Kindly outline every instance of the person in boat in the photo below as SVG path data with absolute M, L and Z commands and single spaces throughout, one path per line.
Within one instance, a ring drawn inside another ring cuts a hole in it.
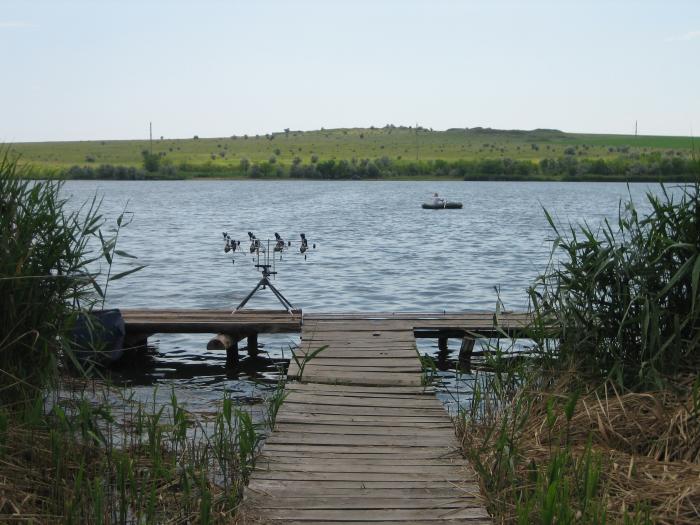
M 434 193 L 433 198 L 433 205 L 436 207 L 444 207 L 445 203 L 444 199 L 440 198 L 438 195 L 438 193 Z

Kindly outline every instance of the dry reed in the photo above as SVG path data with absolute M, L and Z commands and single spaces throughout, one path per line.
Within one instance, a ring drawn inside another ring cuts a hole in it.
M 535 490 L 532 473 L 533 466 L 548 466 L 561 451 L 567 451 L 574 460 L 570 469 L 563 474 L 573 486 L 576 482 L 574 470 L 589 453 L 600 460 L 600 487 L 595 495 L 604 510 L 603 521 L 626 523 L 694 524 L 700 522 L 700 431 L 698 383 L 690 378 L 675 382 L 672 387 L 652 392 L 620 392 L 611 382 L 580 395 L 571 394 L 582 387 L 568 375 L 546 389 L 522 388 L 508 404 L 492 410 L 479 420 L 461 419 L 460 432 L 464 451 L 481 466 L 484 489 L 501 523 L 519 523 L 517 507 L 523 502 L 523 493 Z M 505 434 L 511 441 L 507 460 L 512 467 L 512 480 L 495 480 L 494 476 L 502 476 L 504 459 L 496 442 Z M 535 506 L 530 515 L 532 519 L 540 520 Z M 580 507 L 574 515 L 581 519 Z M 566 413 L 569 402 L 570 418 Z

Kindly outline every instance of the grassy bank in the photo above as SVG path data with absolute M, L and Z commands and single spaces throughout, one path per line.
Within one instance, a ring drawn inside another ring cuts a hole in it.
M 554 130 L 510 131 L 477 128 L 436 131 L 420 128 L 386 126 L 381 128 L 336 129 L 304 132 L 292 130 L 256 136 L 234 136 L 218 138 L 158 139 L 151 144 L 144 140 L 22 143 L 12 148 L 42 176 L 59 175 L 70 178 L 128 179 L 217 177 L 236 178 L 408 179 L 417 180 L 435 178 L 478 180 L 550 180 L 578 176 L 594 176 L 604 180 L 637 180 L 648 176 L 669 180 L 681 180 L 698 172 L 697 166 L 680 165 L 694 157 L 694 142 L 688 137 L 571 134 Z M 155 163 L 144 169 L 152 154 Z
M 503 359 L 502 347 L 495 347 L 490 365 L 495 372 L 478 376 L 471 405 L 465 408 L 458 421 L 465 453 L 478 469 L 492 512 L 499 523 L 697 523 L 700 518 L 700 282 L 700 186 L 696 184 L 659 197 L 647 195 L 652 212 L 641 218 L 631 203 L 622 208 L 617 224 L 604 224 L 598 229 L 577 225 L 564 232 L 551 223 L 556 237 L 553 263 L 529 292 L 535 321 L 529 331 L 536 357 L 524 360 Z

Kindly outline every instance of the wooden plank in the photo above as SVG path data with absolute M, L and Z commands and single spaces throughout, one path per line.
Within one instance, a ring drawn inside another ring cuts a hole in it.
M 473 481 L 448 482 L 436 482 L 432 480 L 406 481 L 370 481 L 366 480 L 362 481 L 344 480 L 340 481 L 326 480 L 319 486 L 319 482 L 314 480 L 284 480 L 262 479 L 257 478 L 255 473 L 251 479 L 249 487 L 257 491 L 272 490 L 276 488 L 303 490 L 314 493 L 323 489 L 332 490 L 346 489 L 355 490 L 384 490 L 388 489 L 395 490 L 428 490 L 441 488 L 459 490 L 466 492 L 475 486 Z
M 426 437 L 443 436 L 445 432 L 444 428 L 428 428 L 406 427 L 367 425 L 362 426 L 342 425 L 322 425 L 291 423 L 277 423 L 275 430 L 282 432 L 303 433 L 318 434 L 342 434 L 348 436 L 352 435 L 365 436 L 381 435 L 404 436 Z
M 330 393 L 324 394 L 310 393 L 299 391 L 289 393 L 285 400 L 291 403 L 304 403 L 322 405 L 363 406 L 378 406 L 385 407 L 390 406 L 422 409 L 422 407 L 439 411 L 444 411 L 442 404 L 437 399 L 424 396 L 395 396 L 387 395 L 383 396 L 375 395 L 346 395 L 344 394 L 334 395 Z
M 368 354 L 366 357 L 357 355 L 352 358 L 346 358 L 337 357 L 334 353 L 330 352 L 326 354 L 322 353 L 308 362 L 307 366 L 312 364 L 320 366 L 345 366 L 351 368 L 359 366 L 369 367 L 404 368 L 410 367 L 417 368 L 420 373 L 420 366 L 416 358 L 416 354 L 398 357 L 394 356 L 380 356 L 376 357 L 372 354 Z
M 152 334 L 157 333 L 200 333 L 213 334 L 221 332 L 233 334 L 264 333 L 282 333 L 299 332 L 299 327 L 294 324 L 271 323 L 267 324 L 261 323 L 239 324 L 221 321 L 222 322 L 191 322 L 163 323 L 135 322 L 126 324 L 126 330 L 127 334 L 144 333 Z
M 380 341 L 411 344 L 415 342 L 415 337 L 412 329 L 390 330 L 361 330 L 327 331 L 318 331 L 310 332 L 304 329 L 305 337 L 301 340 L 312 341 L 329 341 L 359 343 L 364 343 Z
M 400 472 L 326 472 L 282 471 L 255 470 L 255 478 L 261 480 L 305 481 L 328 482 L 338 481 L 361 482 L 394 482 L 398 484 L 404 482 L 426 483 L 432 481 L 450 483 L 455 482 L 472 481 L 476 478 L 468 478 L 460 472 L 427 472 L 423 473 L 419 472 L 404 473 Z
M 307 361 L 312 363 L 314 359 L 353 359 L 357 358 L 382 359 L 407 359 L 417 360 L 418 354 L 415 349 L 411 349 L 391 350 L 383 348 L 360 349 L 354 348 L 343 349 L 333 348 L 328 348 Z M 294 349 L 294 354 L 299 360 L 303 360 L 308 353 L 313 352 L 316 348 L 311 347 L 309 348 L 300 348 Z
M 330 459 L 341 459 L 345 461 L 375 461 L 381 459 L 401 459 L 407 463 L 419 460 L 442 460 L 462 457 L 456 447 L 449 448 L 431 447 L 371 447 L 367 450 L 363 448 L 328 445 L 273 444 L 273 443 L 265 446 L 265 454 L 261 458 L 268 458 L 271 453 L 276 458 Z
M 438 411 L 445 412 L 440 402 L 435 399 L 404 399 L 389 397 L 341 396 L 333 396 L 329 395 L 323 396 L 298 393 L 295 392 L 286 397 L 286 401 L 290 403 L 304 403 L 316 405 L 356 406 L 379 407 L 392 407 L 421 408 L 426 407 Z
M 470 525 L 492 525 L 491 519 L 470 519 L 466 521 L 460 518 L 452 520 L 447 518 L 439 518 L 437 520 L 421 520 L 412 518 L 405 520 L 383 520 L 379 523 L 383 525 L 434 525 L 437 523 L 445 523 L 449 524 L 454 523 L 467 523 Z M 346 525 L 362 523 L 354 520 L 348 521 L 339 519 L 331 521 L 313 520 L 314 525 Z M 307 525 L 312 522 L 306 519 L 300 520 L 293 519 L 289 520 L 282 519 L 271 521 L 276 525 Z
M 302 333 L 300 346 L 313 346 L 317 347 L 327 345 L 338 349 L 353 348 L 360 350 L 365 349 L 374 349 L 378 348 L 390 350 L 401 349 L 415 349 L 415 338 L 410 341 L 401 340 L 397 341 L 392 341 L 382 340 L 380 344 L 373 340 L 356 340 L 352 341 L 337 339 L 311 338 L 304 338 Z
M 346 385 L 331 386 L 322 384 L 290 382 L 285 385 L 285 389 L 294 391 L 323 392 L 328 392 L 348 394 L 356 393 L 362 395 L 371 393 L 378 394 L 403 394 L 426 395 L 430 396 L 434 391 L 433 387 L 422 388 L 399 386 L 344 386 Z
M 356 406 L 328 405 L 286 402 L 284 405 L 284 410 L 283 414 L 300 413 L 315 414 L 331 414 L 353 416 L 381 416 L 389 418 L 392 417 L 412 417 L 421 418 L 429 416 L 435 417 L 441 413 L 439 409 L 418 409 L 407 407 L 387 407 L 389 408 Z M 445 412 L 443 416 L 448 417 Z
M 318 373 L 314 372 L 310 373 L 305 370 L 303 376 L 304 381 L 330 384 L 381 385 L 392 385 L 421 386 L 421 378 L 415 374 L 402 373 L 362 372 L 353 373 L 349 372 Z
M 433 399 L 434 391 L 429 391 L 428 393 L 406 394 L 397 393 L 395 394 L 388 393 L 362 392 L 347 391 L 343 392 L 333 390 L 337 386 L 327 385 L 322 385 L 328 387 L 328 390 L 303 390 L 291 388 L 287 388 L 288 396 L 292 394 L 305 395 L 312 395 L 320 398 L 331 397 L 349 398 L 358 397 L 364 398 L 397 399 L 421 401 Z M 317 386 L 322 384 L 313 384 Z
M 478 498 L 466 496 L 462 497 L 422 498 L 413 498 L 409 497 L 399 498 L 378 497 L 361 499 L 350 497 L 317 496 L 312 498 L 306 498 L 301 502 L 299 498 L 285 497 L 278 497 L 267 503 L 267 508 L 280 509 L 324 509 L 328 510 L 357 509 L 367 510 L 372 509 L 444 509 L 465 508 L 479 506 L 482 501 Z
M 459 488 L 451 485 L 441 484 L 441 486 L 427 487 L 377 488 L 343 487 L 321 486 L 316 488 L 314 497 L 341 497 L 347 500 L 353 499 L 366 500 L 391 498 L 412 499 L 426 499 L 431 500 L 449 498 L 474 498 L 479 496 L 479 490 L 477 484 L 463 485 Z M 252 480 L 250 484 L 246 489 L 246 493 L 255 493 L 253 497 L 270 496 L 284 498 L 308 498 L 310 486 L 301 484 L 297 485 L 292 482 L 284 482 L 269 480 Z
M 305 364 L 304 374 L 308 374 L 312 373 L 317 374 L 326 374 L 333 375 L 337 373 L 355 374 L 374 373 L 394 373 L 415 374 L 416 376 L 421 373 L 421 369 L 418 365 L 410 366 L 396 366 L 392 367 L 370 366 L 339 366 L 332 364 L 321 364 L 317 362 Z
M 400 399 L 421 399 L 432 398 L 436 390 L 432 387 L 423 388 L 413 387 L 378 387 L 369 385 L 363 386 L 332 386 L 315 383 L 306 383 L 290 381 L 285 385 L 285 389 L 289 392 L 312 395 L 325 396 L 340 396 L 381 397 L 392 397 Z
M 405 436 L 401 436 L 400 441 L 396 436 L 376 435 L 361 435 L 313 434 L 302 432 L 285 432 L 271 435 L 268 439 L 266 443 L 275 444 L 302 444 L 325 445 L 352 446 L 358 447 L 369 446 L 397 446 L 409 448 L 410 447 L 427 447 L 438 446 L 450 443 L 448 436 L 428 436 L 422 437 L 415 436 L 411 437 Z
M 452 319 L 471 318 L 492 318 L 496 312 L 489 310 L 484 310 L 482 311 L 466 311 L 458 312 L 454 311 L 430 312 L 373 312 L 369 313 L 355 312 L 318 312 L 304 313 L 304 319 L 310 323 L 314 321 L 345 320 L 353 320 L 357 319 L 364 320 L 427 319 L 435 319 L 448 318 Z M 532 317 L 526 312 L 503 311 L 499 313 L 499 317 L 507 318 Z
M 280 463 L 285 464 L 308 465 L 321 463 L 325 465 L 345 465 L 349 462 L 355 465 L 385 465 L 412 466 L 431 466 L 435 465 L 463 467 L 466 461 L 461 457 L 443 458 L 410 458 L 386 456 L 377 458 L 373 456 L 365 458 L 346 457 L 346 454 L 339 457 L 331 457 L 319 456 L 314 459 L 313 456 L 299 457 L 301 456 L 277 456 L 261 455 L 255 465 L 262 463 L 274 465 Z
M 453 465 L 440 465 L 436 464 L 426 465 L 409 465 L 362 463 L 348 462 L 332 463 L 325 461 L 297 463 L 282 463 L 268 462 L 256 463 L 255 472 L 273 473 L 280 474 L 287 473 L 295 476 L 303 473 L 352 474 L 364 475 L 379 474 L 423 475 L 423 479 L 431 478 L 450 480 L 462 480 L 474 477 L 474 472 L 470 469 Z
M 343 417 L 334 415 L 293 413 L 288 414 L 280 414 L 276 419 L 277 423 L 299 423 L 326 424 L 331 425 L 350 424 L 358 426 L 370 426 L 387 423 L 386 417 L 366 416 L 359 416 Z M 412 428 L 444 428 L 452 430 L 455 426 L 449 418 L 437 415 L 418 418 L 408 418 L 392 417 L 390 421 L 393 428 L 407 427 Z
M 434 509 L 427 510 L 423 509 L 358 509 L 352 510 L 338 509 L 332 510 L 300 509 L 292 511 L 288 509 L 269 509 L 265 515 L 268 520 L 298 520 L 317 521 L 322 520 L 355 522 L 359 521 L 368 522 L 384 522 L 388 520 L 396 520 L 414 522 L 414 520 L 428 520 L 433 521 L 474 519 L 490 517 L 482 507 L 466 507 L 468 508 L 438 510 Z

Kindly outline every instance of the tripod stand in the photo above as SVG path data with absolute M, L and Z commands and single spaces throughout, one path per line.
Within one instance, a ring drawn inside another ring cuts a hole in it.
M 256 264 L 255 267 L 261 269 L 262 275 L 261 279 L 254 288 L 243 300 L 236 308 L 234 312 L 241 310 L 243 307 L 259 289 L 269 287 L 270 289 L 278 300 L 284 307 L 287 312 L 291 314 L 294 307 L 270 281 L 269 278 L 270 275 L 275 275 L 277 272 L 270 270 L 271 266 L 270 264 Z

